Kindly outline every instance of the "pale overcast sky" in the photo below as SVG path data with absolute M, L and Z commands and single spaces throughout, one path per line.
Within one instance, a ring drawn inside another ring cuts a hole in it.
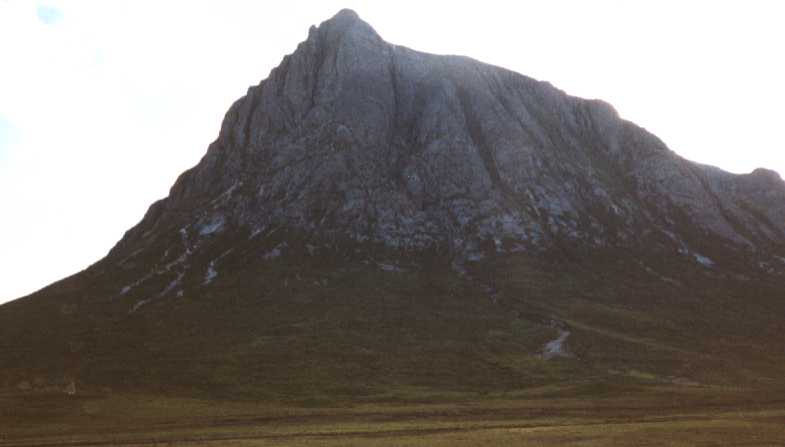
M 763 165 L 785 174 L 785 139 L 781 128 L 785 98 L 785 8 L 780 1 L 540 1 L 536 2 L 316 1 L 46 1 L 0 0 L 0 302 L 22 296 L 79 270 L 100 259 L 144 213 L 151 202 L 165 196 L 179 173 L 196 163 L 217 134 L 225 110 L 252 85 L 256 84 L 306 37 L 309 26 L 325 20 L 345 6 L 354 9 L 388 41 L 423 51 L 466 55 L 548 81 L 571 94 L 610 101 L 623 116 L 654 132 L 683 157 L 742 173 Z

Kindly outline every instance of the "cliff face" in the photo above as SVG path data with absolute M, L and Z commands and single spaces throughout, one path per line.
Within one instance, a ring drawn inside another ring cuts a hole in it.
M 785 184 L 773 173 L 762 171 L 740 177 L 690 162 L 671 152 L 658 138 L 622 118 L 606 103 L 570 97 L 549 84 L 464 57 L 430 55 L 386 43 L 352 11 L 344 11 L 310 31 L 307 39 L 262 82 L 232 106 L 225 118 L 219 136 L 200 163 L 180 177 L 168 198 L 154 205 L 143 221 L 127 234 L 112 254 L 128 254 L 146 244 L 144 238 L 176 233 L 188 224 L 197 229 L 219 224 L 222 231 L 242 229 L 257 237 L 280 228 L 295 229 L 323 241 L 346 239 L 405 249 L 422 249 L 438 245 L 447 248 L 457 260 L 479 256 L 491 240 L 498 252 L 546 249 L 561 240 L 591 247 L 625 246 L 707 257 L 694 250 L 744 249 L 768 258 L 785 242 Z

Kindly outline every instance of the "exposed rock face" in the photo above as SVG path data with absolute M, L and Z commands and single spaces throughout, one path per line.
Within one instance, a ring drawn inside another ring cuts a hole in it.
M 459 259 L 476 255 L 492 241 L 496 250 L 540 250 L 565 241 L 583 246 L 623 246 L 680 252 L 707 264 L 715 262 L 701 252 L 740 249 L 773 256 L 785 240 L 785 184 L 775 173 L 761 170 L 748 175 L 734 175 L 682 159 L 650 133 L 620 118 L 609 104 L 572 97 L 546 83 L 464 57 L 429 55 L 387 43 L 352 11 L 344 11 L 310 31 L 307 39 L 257 86 L 232 106 L 225 118 L 219 136 L 198 165 L 181 176 L 167 198 L 153 205 L 143 221 L 115 247 L 112 256 L 126 257 L 139 248 L 154 246 L 149 241 L 182 233 L 184 250 L 190 254 L 196 239 L 216 232 L 240 230 L 263 236 L 279 228 L 294 229 L 323 241 L 342 239 L 379 243 L 392 248 L 421 249 L 440 244 Z

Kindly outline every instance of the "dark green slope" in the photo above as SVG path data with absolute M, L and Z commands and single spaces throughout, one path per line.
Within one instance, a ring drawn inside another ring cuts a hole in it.
M 369 263 L 350 259 L 346 254 L 285 256 L 274 260 L 251 262 L 240 253 L 205 287 L 202 277 L 185 278 L 182 296 L 156 299 L 130 313 L 127 302 L 117 298 L 117 283 L 104 283 L 100 264 L 38 293 L 0 307 L 0 383 L 13 388 L 26 381 L 41 389 L 75 380 L 80 388 L 159 391 L 219 397 L 318 398 L 387 398 L 470 393 L 507 393 L 543 385 L 596 385 L 625 387 L 645 383 L 666 383 L 780 387 L 785 367 L 782 283 L 766 277 L 732 278 L 688 262 L 663 265 L 661 261 L 609 252 L 582 257 L 507 255 L 469 264 L 462 274 L 435 259 L 408 257 L 406 262 Z M 570 331 L 565 343 L 566 357 L 542 358 L 543 347 L 563 330 Z M 247 255 L 259 250 L 250 246 Z

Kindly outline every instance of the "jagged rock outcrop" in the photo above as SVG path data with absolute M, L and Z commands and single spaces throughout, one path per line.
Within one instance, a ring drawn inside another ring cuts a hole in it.
M 546 83 L 464 57 L 429 55 L 387 43 L 352 11 L 345 10 L 310 31 L 307 39 L 259 84 L 233 105 L 225 117 L 219 136 L 198 165 L 181 176 L 168 198 L 154 205 L 142 222 L 115 248 L 115 255 L 137 249 L 152 232 L 175 232 L 195 219 L 201 226 L 222 225 L 260 235 L 280 227 L 300 230 L 326 240 L 345 237 L 360 242 L 377 242 L 393 248 L 419 249 L 443 243 L 458 257 L 476 255 L 485 240 L 493 240 L 498 250 L 543 249 L 562 239 L 589 246 L 641 246 L 688 253 L 697 244 L 767 251 L 785 242 L 785 185 L 775 173 L 760 171 L 740 177 L 681 159 L 652 134 L 623 119 L 606 103 L 572 97 Z

